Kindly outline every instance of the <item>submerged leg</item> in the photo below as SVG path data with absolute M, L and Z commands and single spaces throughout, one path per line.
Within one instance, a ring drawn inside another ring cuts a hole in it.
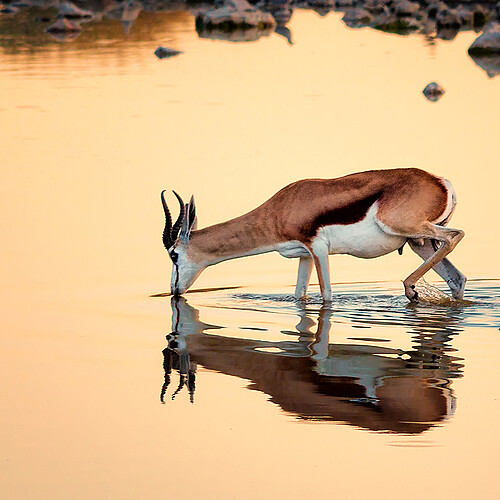
M 313 264 L 313 259 L 309 256 L 304 257 L 299 257 L 299 264 L 297 282 L 295 292 L 295 297 L 299 300 L 305 298 L 312 270 Z
M 424 274 L 443 260 L 456 246 L 465 234 L 462 230 L 447 228 L 429 223 L 421 234 L 413 235 L 409 235 L 410 238 L 420 238 L 437 240 L 443 244 L 418 268 L 404 280 L 405 294 L 410 301 L 418 301 L 418 296 L 415 290 L 415 284 Z
M 308 248 L 313 258 L 317 273 L 322 297 L 324 302 L 331 302 L 331 289 L 329 269 L 329 259 L 328 261 L 329 251 L 328 246 L 325 241 L 317 240 Z
M 448 285 L 454 299 L 462 299 L 463 297 L 466 281 L 466 277 L 456 268 L 453 265 L 448 259 L 444 258 L 432 268 L 437 274 L 443 278 Z M 425 240 L 420 244 L 412 240 L 409 240 L 409 244 L 413 251 L 419 255 L 424 261 L 430 258 L 436 250 L 434 248 L 431 240 Z

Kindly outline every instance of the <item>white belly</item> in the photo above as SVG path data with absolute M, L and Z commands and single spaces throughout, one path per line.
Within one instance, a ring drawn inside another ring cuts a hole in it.
M 310 254 L 306 247 L 299 241 L 287 241 L 289 242 L 284 242 L 277 245 L 276 249 L 283 257 L 290 258 L 294 258 L 310 256 Z
M 362 258 L 375 258 L 389 253 L 401 247 L 406 241 L 405 237 L 392 235 L 385 232 L 377 222 L 376 218 L 377 204 L 374 204 L 370 209 L 364 219 L 358 223 L 347 225 L 334 225 L 326 226 L 320 229 L 316 237 L 322 239 L 327 243 L 330 254 L 347 254 Z

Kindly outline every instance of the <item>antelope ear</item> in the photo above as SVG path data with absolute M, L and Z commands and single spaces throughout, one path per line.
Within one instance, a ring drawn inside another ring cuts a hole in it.
M 191 231 L 196 229 L 197 224 L 196 211 L 194 197 L 192 196 L 189 204 L 185 204 L 185 214 L 182 226 L 179 237 L 183 243 L 187 243 L 190 237 Z
M 185 204 L 185 214 L 183 220 L 182 226 L 179 234 L 179 238 L 182 243 L 187 244 L 189 241 L 190 234 L 189 219 L 189 204 Z
M 198 229 L 197 228 L 197 220 L 195 203 L 194 196 L 192 196 L 189 203 L 189 219 L 190 231 Z

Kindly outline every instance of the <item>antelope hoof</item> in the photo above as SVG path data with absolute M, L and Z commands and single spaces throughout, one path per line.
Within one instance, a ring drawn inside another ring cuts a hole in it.
M 417 292 L 414 284 L 410 285 L 405 284 L 405 294 L 409 301 L 413 303 L 417 303 L 419 301 Z

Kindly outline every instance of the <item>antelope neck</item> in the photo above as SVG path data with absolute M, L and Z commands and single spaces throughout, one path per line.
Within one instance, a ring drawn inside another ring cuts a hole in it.
M 192 232 L 189 244 L 189 253 L 197 260 L 204 260 L 209 266 L 230 259 L 273 251 L 276 240 L 272 226 L 265 219 L 257 209 L 249 213 L 223 223 L 218 224 Z

